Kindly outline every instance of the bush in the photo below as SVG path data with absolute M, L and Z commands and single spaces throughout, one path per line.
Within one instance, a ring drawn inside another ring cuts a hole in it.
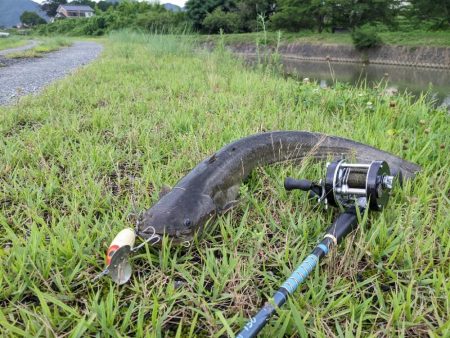
M 36 32 L 43 35 L 56 34 L 60 35 L 63 34 L 74 36 L 84 36 L 82 35 L 95 36 L 102 35 L 113 31 L 127 28 L 132 29 L 162 32 L 163 33 L 170 33 L 181 32 L 187 29 L 187 25 L 186 16 L 184 12 L 175 13 L 167 10 L 158 5 L 144 3 L 123 2 L 114 7 L 110 7 L 106 12 L 97 12 L 96 16 L 88 18 L 67 19 L 57 20 L 50 24 L 37 27 Z
M 224 33 L 234 33 L 239 32 L 241 27 L 239 14 L 231 12 L 225 12 L 219 8 L 210 13 L 209 12 L 203 21 L 203 26 L 208 33 L 218 34 L 222 28 Z
M 82 26 L 82 22 L 89 19 L 80 19 L 78 20 L 57 20 L 54 22 L 50 24 L 44 25 L 42 25 L 36 28 L 36 32 L 39 34 L 44 35 L 56 34 L 58 35 L 63 34 L 67 34 L 68 32 L 72 32 L 78 27 Z M 77 35 L 78 34 L 71 34 L 73 35 Z
M 361 27 L 356 29 L 352 34 L 352 39 L 354 44 L 357 49 L 363 49 L 370 48 L 378 46 L 382 44 L 382 40 L 379 36 L 377 32 L 377 28 L 369 25 L 365 25 Z

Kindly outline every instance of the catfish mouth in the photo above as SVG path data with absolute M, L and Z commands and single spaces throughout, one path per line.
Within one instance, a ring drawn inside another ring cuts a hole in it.
M 185 244 L 186 246 L 190 246 L 190 244 L 193 240 L 194 239 L 194 235 L 192 234 L 185 234 L 187 235 L 173 236 L 167 236 L 170 242 L 174 243 L 175 244 Z
M 156 246 L 161 247 L 164 237 L 168 238 L 168 241 L 177 244 L 179 244 L 193 240 L 193 235 L 189 233 L 180 233 L 172 234 L 168 232 L 163 229 L 163 231 L 156 231 L 152 225 L 140 226 L 140 228 L 137 234 L 146 241 L 152 246 Z
M 142 237 L 149 238 L 153 232 L 160 237 L 168 237 L 171 242 L 178 244 L 184 242 L 190 242 L 195 238 L 195 233 L 201 231 L 207 222 L 215 213 L 216 207 L 213 201 L 208 195 L 199 193 L 191 190 L 176 187 L 165 195 L 154 205 L 143 214 L 139 223 L 139 233 Z
M 163 237 L 167 237 L 169 241 L 175 244 L 189 243 L 193 241 L 197 232 L 201 232 L 204 228 L 214 217 L 216 215 L 215 210 L 206 213 L 198 214 L 196 220 L 193 220 L 189 217 L 183 216 L 183 212 L 177 213 L 175 218 L 171 212 L 159 210 L 155 210 L 151 207 L 143 216 L 139 222 L 139 235 L 144 238 L 147 239 L 153 235 L 160 236 L 159 244 L 162 242 Z
M 148 212 L 139 223 L 139 235 L 147 239 L 153 235 L 158 236 L 162 239 L 162 237 L 168 237 L 171 242 L 178 243 L 192 240 L 194 236 L 193 232 L 192 221 L 187 217 L 181 220 L 170 220 L 167 213 L 160 214 L 156 212 Z

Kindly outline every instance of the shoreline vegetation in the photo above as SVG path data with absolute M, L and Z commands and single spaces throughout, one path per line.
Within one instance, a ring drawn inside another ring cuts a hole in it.
M 40 35 L 101 36 L 113 31 L 126 29 L 152 33 L 185 34 L 194 32 L 200 35 L 199 39 L 211 39 L 206 34 L 227 33 L 225 41 L 253 43 L 258 32 L 262 32 L 265 37 L 264 43 L 278 43 L 278 32 L 282 32 L 280 43 L 325 43 L 354 44 L 357 48 L 364 49 L 382 45 L 421 46 L 450 46 L 450 8 L 448 3 L 431 3 L 425 0 L 400 1 L 392 0 L 368 0 L 356 3 L 347 0 L 333 1 L 321 1 L 278 0 L 276 7 L 272 1 L 263 0 L 255 2 L 247 0 L 223 1 L 201 0 L 188 0 L 184 11 L 168 11 L 165 6 L 153 3 L 126 1 L 115 4 L 103 2 L 97 4 L 92 1 L 84 0 L 84 4 L 89 4 L 96 10 L 93 17 L 74 20 L 56 20 L 52 23 L 33 26 L 32 31 Z M 44 5 L 49 16 L 54 16 L 57 7 L 56 0 L 50 0 Z
M 243 43 L 254 44 L 257 42 L 262 45 L 274 46 L 295 43 L 328 44 L 349 45 L 353 44 L 350 32 L 342 33 L 330 33 L 324 32 L 319 34 L 315 32 L 307 31 L 296 33 L 267 31 L 269 32 L 240 33 L 238 34 L 223 34 L 222 36 L 217 34 L 209 35 L 198 35 L 198 40 L 204 43 L 211 42 L 216 43 L 221 38 L 226 45 L 242 44 Z M 450 47 L 450 31 L 429 32 L 423 31 L 417 31 L 403 32 L 398 31 L 394 32 L 380 32 L 379 34 L 385 45 L 418 47 L 422 46 L 445 47 Z
M 318 33 L 306 30 L 301 32 L 295 33 L 276 31 L 262 31 L 249 33 L 197 34 L 188 31 L 180 33 L 175 32 L 170 34 L 167 29 L 167 34 L 172 35 L 188 36 L 192 39 L 194 38 L 200 43 L 217 43 L 219 40 L 226 45 L 241 44 L 245 43 L 252 44 L 258 43 L 261 45 L 274 46 L 295 43 L 327 44 L 348 45 L 352 45 L 352 38 L 350 32 L 340 33 Z M 423 46 L 436 47 L 450 47 L 450 31 L 426 32 L 428 31 L 415 31 L 409 32 L 395 31 L 393 32 L 381 32 L 379 33 L 385 45 L 419 47 Z M 0 50 L 18 47 L 26 44 L 31 38 L 42 37 L 66 39 L 100 39 L 103 37 L 87 36 L 82 34 L 78 35 L 64 34 L 56 34 L 42 35 L 37 31 L 25 36 L 13 34 L 7 38 L 0 39 Z M 147 33 L 137 29 L 128 29 L 137 33 Z
M 395 189 L 386 210 L 361 219 L 361 227 L 347 239 L 320 266 L 264 329 L 263 336 L 349 335 L 362 336 L 450 336 L 449 225 L 450 202 L 449 113 L 432 106 L 425 95 L 416 100 L 406 94 L 387 96 L 382 88 L 355 87 L 338 82 L 331 88 L 322 89 L 315 83 L 303 83 L 280 75 L 276 59 L 251 69 L 231 56 L 220 43 L 212 53 L 196 50 L 193 37 L 123 32 L 109 34 L 100 59 L 44 90 L 41 95 L 21 98 L 16 105 L 0 108 L 0 174 L 1 190 L 0 235 L 0 330 L 8 335 L 25 336 L 53 335 L 90 336 L 100 332 L 113 336 L 190 337 L 231 335 L 242 327 L 313 247 L 335 215 L 319 208 L 303 194 L 287 194 L 282 185 L 286 176 L 320 180 L 324 163 L 305 162 L 260 168 L 241 187 L 239 205 L 210 225 L 189 248 L 173 246 L 164 239 L 161 249 L 148 247 L 131 258 L 134 271 L 130 283 L 117 288 L 107 277 L 93 283 L 92 278 L 104 268 L 104 254 L 112 238 L 125 227 L 133 227 L 136 212 L 130 201 L 135 200 L 139 211 L 151 207 L 166 183 L 172 186 L 193 167 L 227 143 L 247 135 L 270 130 L 310 130 L 349 138 L 390 152 L 423 166 L 418 178 Z
M 25 45 L 29 42 L 30 38 L 27 37 L 26 39 L 14 35 L 12 36 L 0 38 L 0 51 L 20 47 Z

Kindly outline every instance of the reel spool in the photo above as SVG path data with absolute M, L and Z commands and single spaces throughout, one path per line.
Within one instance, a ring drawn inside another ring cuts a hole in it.
M 373 161 L 369 164 L 353 164 L 345 162 L 345 160 L 339 160 L 328 164 L 324 184 L 324 189 L 326 201 L 333 206 L 347 208 L 354 205 L 356 200 L 360 207 L 367 208 L 371 210 L 380 211 L 385 207 L 389 199 L 389 193 L 393 186 L 393 182 L 394 176 L 390 176 L 390 170 L 388 164 L 384 161 Z
M 394 176 L 391 175 L 388 164 L 384 161 L 373 161 L 369 164 L 357 163 L 347 163 L 344 158 L 327 164 L 325 179 L 321 181 L 317 184 L 307 180 L 297 180 L 290 178 L 286 178 L 285 183 L 286 190 L 299 189 L 305 191 L 309 191 L 314 196 L 319 197 L 319 201 L 329 205 L 343 209 L 347 209 L 355 205 L 355 201 L 359 207 L 376 211 L 380 211 L 387 205 L 389 198 L 389 194 L 392 189 L 393 185 Z

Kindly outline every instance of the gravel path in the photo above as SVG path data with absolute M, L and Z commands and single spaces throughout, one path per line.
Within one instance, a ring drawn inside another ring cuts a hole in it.
M 38 45 L 39 42 L 35 40 L 30 40 L 28 44 L 23 46 L 2 50 L 0 50 L 0 56 L 5 56 L 8 54 L 24 51 L 31 49 Z
M 12 65 L 5 67 L 0 67 L 0 105 L 5 105 L 11 103 L 19 96 L 39 92 L 43 87 L 60 78 L 66 75 L 77 68 L 88 63 L 98 57 L 103 48 L 100 44 L 93 42 L 76 42 L 70 47 L 61 49 L 61 50 L 47 54 L 41 58 L 25 59 Z

